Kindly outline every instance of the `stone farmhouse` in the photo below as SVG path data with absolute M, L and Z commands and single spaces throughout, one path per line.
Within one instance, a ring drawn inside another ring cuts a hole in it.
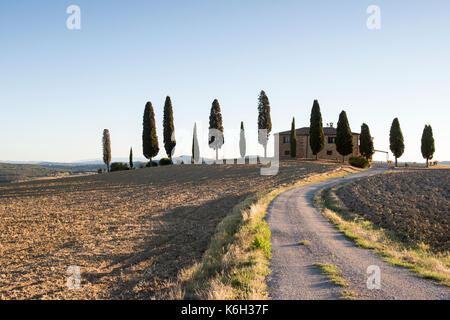
M 318 158 L 323 159 L 337 160 L 342 161 L 342 155 L 339 154 L 336 149 L 336 129 L 332 125 L 328 127 L 324 127 L 325 145 L 323 150 L 318 154 Z M 302 128 L 296 129 L 297 142 L 296 151 L 296 158 L 311 159 L 316 159 L 312 152 L 309 141 L 309 127 L 304 127 Z M 290 158 L 290 137 L 291 131 L 279 132 L 279 154 L 280 158 Z M 345 162 L 351 157 L 360 156 L 359 145 L 360 133 L 353 133 L 353 153 L 345 157 Z

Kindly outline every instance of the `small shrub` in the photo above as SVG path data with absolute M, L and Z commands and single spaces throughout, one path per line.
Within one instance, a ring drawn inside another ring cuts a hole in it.
M 361 156 L 357 156 L 359 157 L 351 157 L 349 160 L 350 165 L 351 165 L 355 167 L 362 168 L 366 168 L 370 166 L 369 162 L 368 161 L 365 157 Z
M 255 228 L 254 233 L 255 231 L 255 238 L 252 244 L 251 248 L 254 249 L 258 249 L 256 248 L 262 249 L 263 252 L 267 259 L 271 259 L 271 250 L 270 233 L 271 235 L 270 229 L 266 223 L 259 223 Z
M 120 162 L 113 162 L 115 163 L 111 163 L 110 170 L 111 172 L 116 171 L 120 171 L 129 170 L 128 164 Z
M 173 164 L 172 160 L 169 158 L 161 158 L 159 162 L 159 164 L 160 166 L 171 165 Z
M 154 161 L 149 162 L 151 161 L 149 161 L 146 165 L 146 167 L 157 167 L 158 165 L 158 163 Z
M 97 172 L 98 174 L 102 174 L 103 173 L 103 169 L 98 169 Z

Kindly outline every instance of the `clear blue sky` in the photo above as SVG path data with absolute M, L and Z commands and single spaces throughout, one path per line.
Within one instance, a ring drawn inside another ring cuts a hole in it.
M 35 1 L 0 1 L 0 106 L 2 119 L 0 129 L 0 160 L 17 160 L 74 161 L 101 157 L 101 135 L 104 128 L 111 130 L 113 157 L 127 157 L 131 145 L 136 157 L 142 157 L 141 129 L 144 105 L 149 99 L 154 105 L 161 151 L 159 156 L 165 156 L 162 140 L 162 114 L 165 95 L 172 97 L 178 146 L 175 155 L 190 154 L 193 124 L 196 120 L 206 133 L 211 102 L 217 97 L 221 105 L 225 130 L 225 145 L 220 155 L 233 156 L 238 154 L 236 133 L 242 119 L 247 130 L 251 154 L 257 151 L 256 132 L 257 108 L 257 97 L 261 89 L 265 90 L 271 102 L 274 132 L 288 130 L 294 115 L 298 127 L 307 126 L 313 99 L 319 99 L 324 122 L 337 122 L 339 111 L 346 110 L 353 131 L 359 131 L 363 122 L 369 124 L 377 149 L 389 150 L 388 135 L 393 117 L 399 117 L 406 143 L 405 153 L 401 160 L 421 161 L 420 140 L 424 125 L 428 123 L 433 127 L 436 143 L 435 160 L 450 160 L 450 125 L 449 121 L 450 87 L 450 1 L 362 1 L 267 1 L 263 0 L 191 1 Z M 81 9 L 81 30 L 68 30 L 66 7 L 76 3 Z M 381 30 L 368 30 L 366 8 L 372 4 L 381 7 Z M 202 155 L 213 156 L 202 137 Z

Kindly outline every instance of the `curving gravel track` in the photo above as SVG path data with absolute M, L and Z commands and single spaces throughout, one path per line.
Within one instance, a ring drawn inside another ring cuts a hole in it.
M 415 277 L 412 273 L 405 269 L 391 266 L 370 250 L 358 248 L 333 227 L 313 206 L 313 197 L 318 190 L 343 182 L 382 172 L 384 168 L 378 168 L 350 175 L 345 178 L 336 178 L 295 188 L 281 194 L 269 205 L 267 218 L 272 234 L 272 251 L 273 255 L 271 263 L 272 274 L 268 277 L 271 299 L 320 300 L 339 299 L 342 289 L 350 289 L 358 294 L 357 299 L 439 299 L 450 300 L 450 288 L 438 285 L 431 281 Z M 343 276 L 350 283 L 348 288 L 337 287 L 329 282 L 327 276 L 321 274 L 313 267 L 313 263 L 330 263 L 337 265 Z M 367 267 L 373 265 L 379 266 L 381 273 L 381 289 L 367 290 Z M 311 245 L 302 246 L 297 243 L 307 239 Z

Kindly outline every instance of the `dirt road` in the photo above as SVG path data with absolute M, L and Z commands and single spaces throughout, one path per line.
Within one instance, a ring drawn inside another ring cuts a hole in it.
M 356 291 L 358 299 L 450 299 L 450 289 L 436 284 L 431 281 L 415 277 L 405 269 L 390 266 L 370 250 L 358 248 L 333 227 L 313 206 L 313 196 L 318 190 L 335 184 L 378 173 L 385 169 L 379 168 L 347 176 L 346 178 L 335 178 L 293 189 L 279 195 L 270 205 L 268 211 L 268 220 L 272 233 L 272 251 L 273 255 L 271 263 L 272 274 L 269 279 L 269 284 L 272 299 L 285 299 L 316 300 L 339 299 L 342 288 L 329 283 L 327 276 L 320 274 L 317 269 L 312 266 L 316 263 L 331 263 L 337 266 L 341 272 L 344 279 L 348 280 L 349 284 L 348 290 Z M 381 288 L 371 290 L 367 289 L 367 268 L 372 265 L 379 266 L 381 273 Z M 310 245 L 298 245 L 299 241 L 309 240 Z

